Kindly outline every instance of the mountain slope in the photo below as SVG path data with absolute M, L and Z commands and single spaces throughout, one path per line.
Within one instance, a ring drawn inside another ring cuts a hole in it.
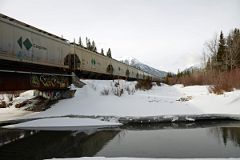
M 139 61 L 135 58 L 131 57 L 120 57 L 122 58 L 118 58 L 118 60 L 126 64 L 130 65 L 134 67 L 142 70 L 151 74 L 156 75 L 154 76 L 165 77 L 167 73 L 168 72 L 158 70 L 143 63 Z

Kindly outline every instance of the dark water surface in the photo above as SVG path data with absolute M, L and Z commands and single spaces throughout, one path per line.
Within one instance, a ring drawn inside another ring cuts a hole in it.
M 176 157 L 181 158 L 202 158 L 206 157 L 210 158 L 231 157 L 240 157 L 240 122 L 225 121 L 217 122 L 185 123 L 181 123 L 171 124 L 172 123 L 149 125 L 138 125 L 124 126 L 118 129 L 106 130 L 101 130 L 94 132 L 90 132 L 86 133 L 78 131 L 34 131 L 14 130 L 0 129 L 0 159 L 18 159 L 31 160 L 57 157 L 62 158 L 71 157 L 94 156 L 117 157 L 135 157 L 172 158 Z

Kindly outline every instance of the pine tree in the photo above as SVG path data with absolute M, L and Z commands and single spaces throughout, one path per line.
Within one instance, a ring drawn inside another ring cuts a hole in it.
M 92 46 L 91 48 L 91 44 L 90 39 L 86 38 L 86 43 L 87 49 L 91 50 Z
M 90 46 L 89 45 L 89 41 L 87 36 L 86 39 L 86 47 L 88 50 Z
M 104 55 L 104 51 L 102 47 L 101 52 L 101 54 Z
M 217 55 L 218 69 L 222 69 L 224 66 L 223 67 L 225 60 L 226 62 L 226 50 L 225 41 L 222 31 L 221 32 L 219 42 L 219 46 L 218 50 Z
M 79 38 L 79 42 L 77 43 L 81 46 L 83 46 L 82 41 L 80 36 Z
M 234 50 L 235 54 L 235 58 L 236 66 L 240 66 L 240 30 L 236 28 L 235 27 L 233 34 L 233 45 L 232 49 Z
M 107 52 L 107 56 L 111 58 L 112 58 L 111 51 L 110 47 Z
M 96 45 L 94 41 L 92 41 L 91 50 L 95 52 L 97 52 L 97 50 Z

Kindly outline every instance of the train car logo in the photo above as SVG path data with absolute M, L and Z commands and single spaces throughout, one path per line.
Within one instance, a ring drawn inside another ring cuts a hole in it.
M 31 49 L 33 45 L 29 39 L 27 37 L 24 42 L 22 39 L 22 37 L 20 37 L 17 42 L 18 42 L 19 47 L 20 47 L 22 50 L 23 46 L 28 50 L 30 50 Z
M 22 37 L 20 37 L 17 42 L 18 42 L 19 47 L 22 49 Z
M 97 60 L 93 59 L 91 60 L 91 64 L 95 66 L 96 65 L 96 61 Z

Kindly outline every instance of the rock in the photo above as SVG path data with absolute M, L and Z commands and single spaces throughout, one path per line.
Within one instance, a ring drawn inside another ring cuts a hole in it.
M 7 107 L 9 107 L 13 105 L 13 102 L 9 102 L 7 105 Z
M 185 102 L 188 101 L 192 99 L 192 96 L 188 96 L 186 97 L 182 97 L 179 99 L 175 101 Z
M 29 100 L 25 100 L 27 101 L 24 101 L 21 103 L 15 105 L 15 108 L 20 108 L 26 106 L 27 104 L 31 104 L 32 102 Z
M 0 108 L 6 108 L 7 106 L 6 102 L 4 101 L 0 101 Z

